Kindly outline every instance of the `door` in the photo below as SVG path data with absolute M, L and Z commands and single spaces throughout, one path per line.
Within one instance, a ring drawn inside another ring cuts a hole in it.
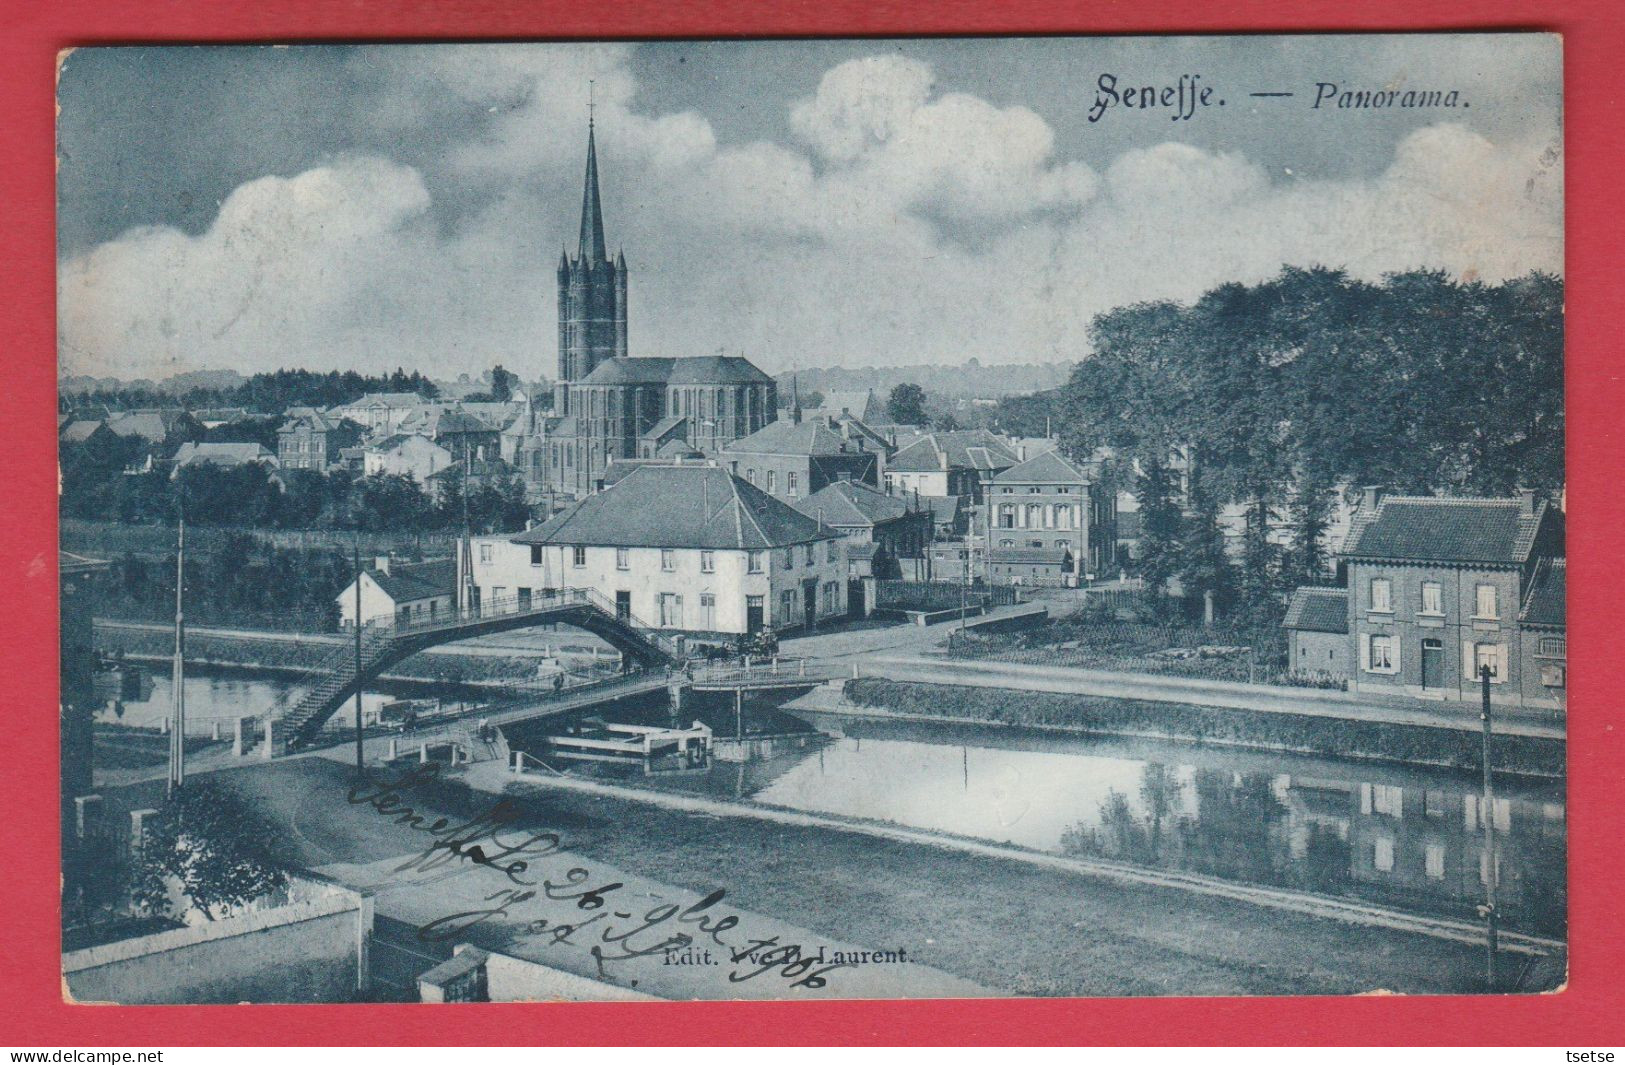
M 817 618 L 817 584 L 816 580 L 803 581 L 804 623 L 806 628 L 811 629 L 815 627 Z
M 1424 690 L 1437 689 L 1443 686 L 1444 665 L 1442 640 L 1429 638 L 1422 641 L 1422 686 Z
M 848 581 L 848 594 L 849 616 L 856 617 L 863 617 L 865 612 L 864 582 L 860 579 Z
M 763 597 L 759 595 L 747 596 L 746 619 L 747 632 L 754 634 L 762 630 L 764 623 L 764 604 Z
M 631 600 L 631 594 L 629 590 L 617 590 L 615 594 L 615 610 L 617 619 L 623 622 L 629 621 L 631 616 L 630 604 Z

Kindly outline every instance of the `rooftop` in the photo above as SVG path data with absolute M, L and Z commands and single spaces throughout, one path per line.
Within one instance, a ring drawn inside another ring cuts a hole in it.
M 837 533 L 719 467 L 708 465 L 651 465 L 637 465 L 614 484 L 569 506 L 542 524 L 512 538 L 513 543 L 761 550 L 835 538 Z
M 773 380 L 745 358 L 736 356 L 703 356 L 687 358 L 631 357 L 608 359 L 598 365 L 578 383 L 586 385 L 637 384 L 687 385 L 728 385 L 769 383 Z
M 1342 553 L 1344 557 L 1505 565 L 1520 565 L 1530 558 L 1544 523 L 1553 522 L 1550 533 L 1561 545 L 1562 515 L 1543 501 L 1532 502 L 1521 498 L 1460 498 L 1397 496 L 1383 498 L 1374 509 L 1364 508 L 1355 514 Z
M 856 454 L 870 449 L 864 447 L 863 441 L 854 439 L 823 419 L 805 419 L 798 423 L 790 419 L 782 418 L 765 426 L 761 429 L 728 445 L 725 451 L 754 454 L 808 456 L 827 456 L 845 454 Z
M 911 511 L 905 500 L 887 494 L 863 483 L 843 480 L 828 485 L 809 496 L 793 504 L 801 513 L 816 519 L 821 515 L 826 523 L 840 527 L 871 527 L 906 516 Z
M 1538 564 L 1520 614 L 1520 620 L 1523 624 L 1559 628 L 1566 627 L 1566 558 L 1542 559 Z
M 1017 465 L 1019 460 L 1000 438 L 987 430 L 960 430 L 928 433 L 899 450 L 888 464 L 888 471 L 911 473 L 931 472 L 954 468 L 994 471 L 1004 470 Z
M 423 599 L 451 595 L 455 592 L 456 564 L 454 559 L 438 559 L 415 564 L 405 563 L 390 563 L 387 573 L 375 567 L 367 567 L 366 572 L 397 604 Z
M 1338 634 L 1348 634 L 1348 605 L 1347 590 L 1343 588 L 1301 587 L 1295 590 L 1289 603 L 1282 625 L 1285 629 Z
M 1093 483 L 1093 476 L 1055 450 L 1047 450 L 998 473 L 994 478 L 995 483 L 1062 484 Z

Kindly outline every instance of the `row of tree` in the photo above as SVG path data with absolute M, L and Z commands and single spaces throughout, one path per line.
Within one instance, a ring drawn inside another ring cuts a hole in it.
M 60 508 L 64 517 L 135 524 L 167 524 L 182 513 L 192 525 L 269 528 L 423 532 L 469 527 L 478 533 L 520 529 L 531 515 L 522 479 L 515 473 L 475 478 L 470 486 L 460 465 L 452 467 L 432 494 L 408 477 L 382 474 L 360 477 L 342 471 L 274 470 L 260 463 L 223 467 L 200 463 L 172 471 L 158 462 L 144 472 L 128 472 L 126 452 L 137 453 L 128 443 L 104 447 L 64 446 L 61 451 L 62 489 Z
M 1320 542 L 1337 488 L 1371 483 L 1423 494 L 1506 495 L 1519 488 L 1554 491 L 1563 484 L 1563 285 L 1559 278 L 1537 273 L 1496 285 L 1459 280 L 1438 272 L 1410 272 L 1367 283 L 1338 270 L 1293 268 L 1260 285 L 1222 285 L 1191 304 L 1142 303 L 1101 314 L 1091 328 L 1095 356 L 1079 365 L 1057 399 L 1068 449 L 1084 455 L 1105 444 L 1139 471 L 1133 482 L 1141 502 L 1142 569 L 1153 584 L 1175 575 L 1194 593 L 1210 592 L 1265 612 L 1278 607 L 1284 587 L 1323 572 Z M 1239 567 L 1228 564 L 1215 520 L 1221 505 L 1247 505 L 1245 548 Z M 1270 526 L 1284 518 L 1293 530 L 1291 546 L 1270 543 Z M 1189 460 L 1187 491 L 1180 492 L 1169 462 Z
M 285 369 L 253 375 L 239 386 L 225 388 L 195 387 L 176 392 L 155 386 L 147 387 L 132 386 L 64 394 L 59 397 L 59 412 L 100 408 L 121 409 L 180 406 L 187 409 L 239 407 L 269 415 L 278 415 L 292 406 L 330 407 L 350 402 L 370 392 L 415 392 L 433 400 L 440 392 L 436 385 L 420 372 L 399 368 L 386 375 L 366 375 L 351 371 L 320 372 L 298 369 Z

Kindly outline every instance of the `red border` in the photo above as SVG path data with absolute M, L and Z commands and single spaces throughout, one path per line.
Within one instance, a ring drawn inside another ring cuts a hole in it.
M 1 0 L 0 81 L 7 102 L 0 183 L 12 240 L 0 260 L 0 308 L 9 355 L 0 393 L 0 485 L 12 520 L 0 552 L 0 573 L 19 583 L 0 644 L 5 802 L 0 811 L 9 948 L 0 968 L 0 1042 L 38 1046 L 533 1043 L 583 1044 L 696 1040 L 763 1043 L 1472 1044 L 1616 1045 L 1625 1041 L 1625 942 L 1615 886 L 1621 871 L 1622 732 L 1613 725 L 1625 686 L 1603 634 L 1625 631 L 1625 584 L 1607 531 L 1625 526 L 1625 497 L 1616 482 L 1625 390 L 1613 365 L 1625 295 L 1618 276 L 1625 223 L 1620 197 L 1625 148 L 1618 61 L 1625 53 L 1625 25 L 1617 0 L 1367 0 L 1361 3 L 1184 0 L 1081 2 L 954 0 L 802 0 L 775 12 L 748 0 L 706 4 L 627 0 L 603 7 L 558 0 L 480 2 L 264 0 L 228 5 L 192 0 Z M 1554 30 L 1565 34 L 1568 209 L 1570 508 L 1572 687 L 1571 747 L 1572 959 L 1570 987 L 1561 994 L 1517 999 L 1425 998 L 991 1001 L 949 1004 L 931 1002 L 513 1006 L 433 1010 L 399 1006 L 69 1008 L 59 1001 L 56 900 L 56 730 L 49 714 L 55 683 L 54 305 L 53 72 L 56 51 L 74 44 L 153 41 L 907 34 L 1512 29 Z

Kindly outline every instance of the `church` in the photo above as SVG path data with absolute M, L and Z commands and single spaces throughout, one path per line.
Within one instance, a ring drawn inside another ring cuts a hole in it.
M 697 453 L 712 456 L 735 440 L 756 432 L 776 418 L 777 398 L 774 380 L 743 357 L 714 356 L 683 358 L 634 357 L 629 354 L 628 267 L 621 251 L 610 257 L 604 227 L 593 125 L 590 120 L 578 253 L 561 252 L 558 268 L 558 364 L 551 416 L 537 414 L 522 464 L 533 492 L 543 495 L 583 497 L 601 488 L 612 460 L 665 459 Z

